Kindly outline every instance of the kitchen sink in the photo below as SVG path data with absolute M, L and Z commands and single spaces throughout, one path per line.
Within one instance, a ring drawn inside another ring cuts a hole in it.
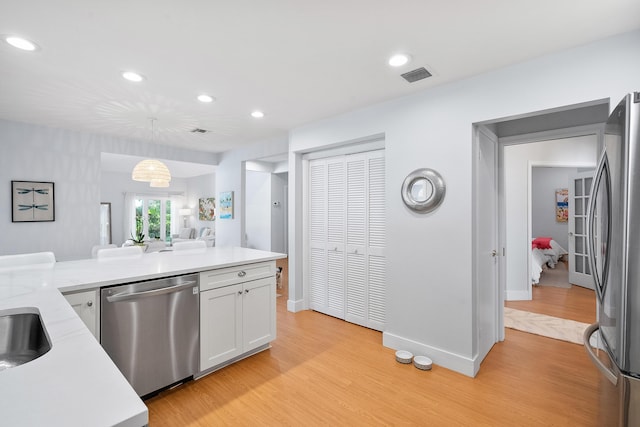
M 36 359 L 48 352 L 51 348 L 51 343 L 44 327 L 38 310 L 34 308 L 19 308 L 0 311 L 0 371 L 27 363 Z

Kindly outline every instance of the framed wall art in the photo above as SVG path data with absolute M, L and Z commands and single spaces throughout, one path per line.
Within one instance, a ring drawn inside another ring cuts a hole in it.
M 215 198 L 199 198 L 199 220 L 204 221 L 215 221 Z
M 54 182 L 11 181 L 12 191 L 12 222 L 34 222 L 55 221 L 54 193 Z
M 219 215 L 220 219 L 233 219 L 234 214 L 233 211 L 233 191 L 229 191 L 225 192 L 220 192 L 220 201 L 219 205 L 220 213 Z
M 556 189 L 555 193 L 556 211 L 556 222 L 568 222 L 568 191 L 567 187 L 562 189 Z

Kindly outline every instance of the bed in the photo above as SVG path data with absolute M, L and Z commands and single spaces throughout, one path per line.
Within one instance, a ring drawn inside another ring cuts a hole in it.
M 551 238 L 547 237 L 537 237 L 532 240 L 531 265 L 531 279 L 533 284 L 538 284 L 542 273 L 547 268 L 555 268 L 562 257 L 568 253 L 561 245 Z

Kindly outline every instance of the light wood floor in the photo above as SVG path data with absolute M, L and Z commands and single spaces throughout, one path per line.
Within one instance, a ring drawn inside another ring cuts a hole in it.
M 569 289 L 547 286 L 534 286 L 532 292 L 532 301 L 508 301 L 504 303 L 506 307 L 577 321 L 590 324 L 596 322 L 596 302 L 595 291 L 578 286 L 572 285 Z
M 393 350 L 383 347 L 381 333 L 354 325 L 313 311 L 291 313 L 286 310 L 286 299 L 280 296 L 277 300 L 278 334 L 270 349 L 195 381 L 190 382 L 147 401 L 151 426 L 280 426 L 351 425 L 495 426 L 602 426 L 597 409 L 599 401 L 608 397 L 599 395 L 599 374 L 591 364 L 581 346 L 512 330 L 506 330 L 506 341 L 495 345 L 483 363 L 477 378 L 470 378 L 438 366 L 427 372 L 395 362 Z

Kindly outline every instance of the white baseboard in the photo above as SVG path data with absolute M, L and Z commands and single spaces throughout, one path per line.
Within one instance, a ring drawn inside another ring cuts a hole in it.
M 304 310 L 305 310 L 304 304 L 304 300 L 289 300 L 291 299 L 287 300 L 287 310 L 291 312 L 298 312 Z
M 476 358 L 469 358 L 427 345 L 405 338 L 393 334 L 388 332 L 383 332 L 383 345 L 394 350 L 406 350 L 411 352 L 415 355 L 425 355 L 431 359 L 435 364 L 443 367 L 474 378 L 479 369 L 480 361 L 476 361 Z
M 507 290 L 506 289 L 505 300 L 510 301 L 529 300 L 533 299 L 529 291 L 525 290 Z

